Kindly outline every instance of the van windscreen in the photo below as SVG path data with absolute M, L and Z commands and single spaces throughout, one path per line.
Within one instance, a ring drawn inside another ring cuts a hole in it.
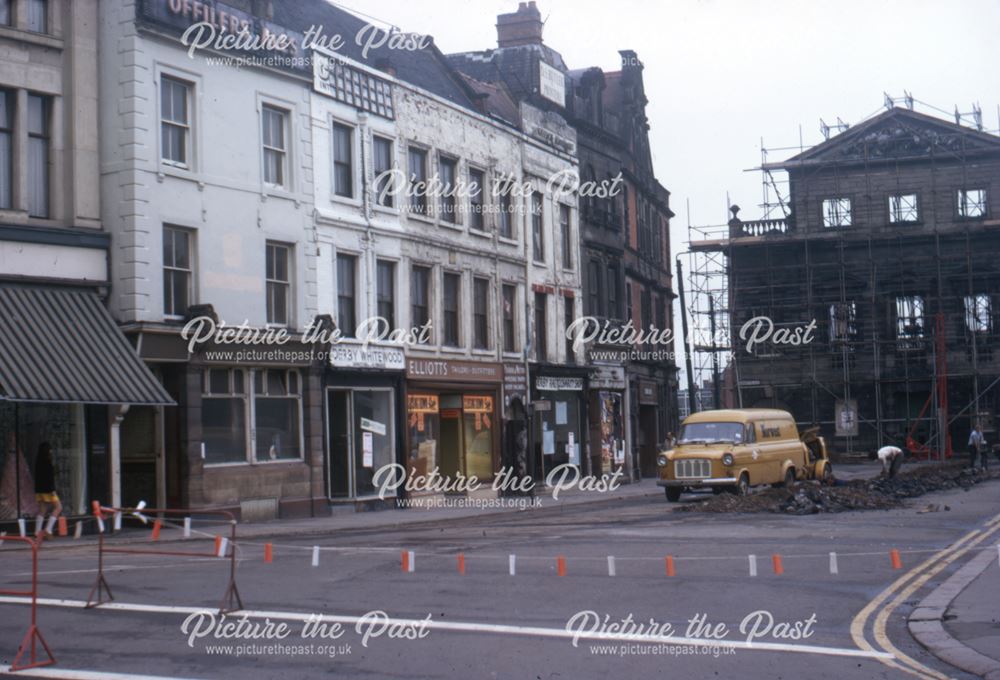
M 728 443 L 742 443 L 744 435 L 744 427 L 743 423 L 721 422 L 705 422 L 701 423 L 691 423 L 683 425 L 678 444 L 723 442 Z

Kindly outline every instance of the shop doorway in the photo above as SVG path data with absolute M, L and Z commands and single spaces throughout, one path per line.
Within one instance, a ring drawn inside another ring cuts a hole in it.
M 121 493 L 122 502 L 125 507 L 137 507 L 142 500 L 150 507 L 163 507 L 163 479 L 162 438 L 163 434 L 161 426 L 160 407 L 144 406 L 133 406 L 128 410 L 120 426 L 121 448 Z
M 381 489 L 375 487 L 376 472 L 382 467 L 395 462 L 395 430 L 393 392 L 390 388 L 339 389 L 333 387 L 327 391 L 327 436 L 328 498 L 362 498 L 376 496 Z
M 441 429 L 441 444 L 439 473 L 444 477 L 454 479 L 463 471 L 464 432 L 461 406 L 462 402 L 462 395 L 441 395 L 440 425 Z
M 658 452 L 659 433 L 658 429 L 657 406 L 640 406 L 639 413 L 639 452 L 640 472 L 643 477 L 654 477 L 658 474 L 656 460 Z

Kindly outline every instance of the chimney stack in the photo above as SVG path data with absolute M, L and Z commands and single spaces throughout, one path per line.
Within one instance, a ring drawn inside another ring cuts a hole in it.
M 520 2 L 517 12 L 498 15 L 496 24 L 499 48 L 536 44 L 541 46 L 542 40 L 543 23 L 535 1 L 531 0 L 530 2 Z

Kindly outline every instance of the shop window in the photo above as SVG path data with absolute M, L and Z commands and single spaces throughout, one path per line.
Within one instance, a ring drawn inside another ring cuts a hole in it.
M 461 291 L 461 274 L 445 273 L 443 277 L 443 340 L 444 344 L 453 347 L 458 347 L 460 343 L 459 322 L 459 315 Z
M 374 135 L 372 144 L 373 150 L 374 180 L 373 187 L 377 204 L 386 207 L 394 207 L 394 183 L 392 175 L 393 165 L 393 141 Z
M 407 414 L 410 448 L 407 463 L 407 474 L 426 477 L 438 464 L 437 457 L 437 448 L 440 437 L 439 404 L 439 396 L 430 394 L 408 394 L 407 399 Z
M 299 373 L 293 370 L 275 369 L 259 369 L 254 372 L 254 414 L 255 460 L 260 462 L 301 458 L 301 390 Z
M 465 455 L 465 473 L 468 477 L 473 475 L 482 480 L 493 477 L 493 465 L 492 458 L 494 435 L 494 404 L 493 397 L 482 395 L 464 395 L 462 404 L 463 408 Z
M 180 317 L 184 316 L 192 302 L 193 280 L 193 255 L 194 235 L 192 231 L 175 227 L 163 226 L 163 276 L 164 316 Z
M 378 490 L 373 483 L 375 471 L 384 466 L 392 464 L 395 460 L 395 449 L 393 394 L 392 390 L 353 390 L 354 444 L 354 465 L 355 495 L 360 497 L 376 494 Z
M 28 110 L 27 122 L 28 130 L 28 212 L 31 217 L 49 218 L 50 170 L 50 131 L 51 97 L 29 94 L 27 98 Z
M 481 278 L 474 278 L 473 283 L 473 346 L 477 349 L 489 349 L 490 345 L 489 336 L 489 280 Z
M 503 348 L 505 352 L 512 352 L 516 351 L 515 334 L 516 285 L 504 284 L 502 288 L 503 306 Z
M 395 280 L 395 263 L 383 260 L 377 260 L 377 315 L 384 319 L 389 329 L 395 329 L 394 304 Z
M 291 286 L 290 269 L 291 247 L 287 245 L 269 242 L 266 245 L 266 320 L 268 324 L 285 325 L 289 324 L 289 316 L 291 297 Z
M 264 179 L 265 184 L 276 187 L 286 187 L 287 163 L 287 135 L 288 112 L 266 104 L 262 109 L 262 144 Z
M 354 154 L 353 150 L 354 128 L 335 122 L 332 127 L 333 131 L 333 179 L 335 195 L 347 198 L 354 198 Z
M 191 127 L 191 110 L 190 106 L 193 84 L 168 76 L 162 76 L 160 85 L 161 131 L 161 158 L 163 162 L 185 168 L 189 166 Z
M 351 338 L 355 337 L 356 329 L 356 273 L 357 257 L 339 253 L 336 258 L 337 270 L 338 327 L 344 337 Z
M 218 368 L 206 370 L 203 375 L 202 406 L 201 420 L 202 428 L 202 441 L 204 448 L 204 459 L 206 464 L 236 463 L 246 462 L 248 454 L 247 439 L 247 400 L 244 370 Z

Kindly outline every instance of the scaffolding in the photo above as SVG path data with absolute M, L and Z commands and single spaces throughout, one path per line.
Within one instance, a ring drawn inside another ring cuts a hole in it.
M 931 230 L 890 225 L 879 200 L 860 201 L 860 210 L 852 215 L 865 229 L 816 229 L 818 217 L 795 215 L 795 206 L 812 200 L 810 180 L 869 197 L 917 190 L 926 202 L 951 189 L 944 178 L 957 178 L 958 187 L 982 170 L 982 158 L 967 141 L 968 131 L 982 135 L 981 109 L 976 104 L 972 114 L 954 114 L 963 129 L 932 147 L 926 186 L 915 187 L 908 165 L 869 159 L 867 146 L 861 167 L 856 159 L 797 170 L 795 197 L 787 171 L 770 162 L 771 154 L 786 158 L 806 150 L 800 134 L 799 146 L 767 148 L 761 139 L 761 220 L 742 221 L 735 205 L 729 225 L 688 226 L 687 278 L 692 372 L 697 385 L 709 380 L 718 406 L 775 406 L 793 411 L 801 425 L 818 425 L 830 437 L 842 432 L 836 419 L 845 405 L 857 415 L 857 433 L 838 437 L 837 444 L 845 453 L 868 452 L 887 443 L 906 445 L 914 452 L 942 458 L 951 453 L 950 433 L 967 431 L 974 421 L 996 433 L 992 416 L 1000 407 L 1000 235 L 980 224 L 943 220 Z M 765 347 L 749 355 L 740 344 L 737 323 L 763 314 L 779 328 L 816 320 L 815 341 L 792 349 Z M 887 109 L 921 103 L 906 92 L 902 98 L 885 95 Z M 820 123 L 823 136 L 850 128 L 838 118 L 836 127 Z M 1000 174 L 1000 156 L 989 158 L 991 179 Z M 818 238 L 795 238 L 795 232 L 807 229 Z

